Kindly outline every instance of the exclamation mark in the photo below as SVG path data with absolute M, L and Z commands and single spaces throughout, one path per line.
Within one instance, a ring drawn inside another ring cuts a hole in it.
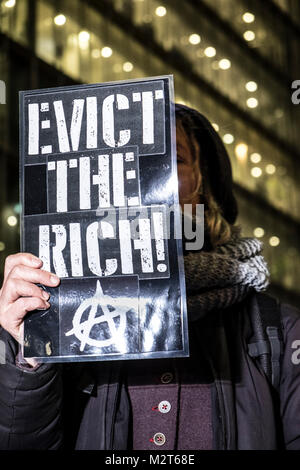
M 154 212 L 153 215 L 154 231 L 157 259 L 159 261 L 165 261 L 164 235 L 163 218 L 163 213 L 161 212 Z M 157 270 L 160 272 L 165 272 L 167 269 L 167 265 L 164 263 L 159 263 L 157 266 Z

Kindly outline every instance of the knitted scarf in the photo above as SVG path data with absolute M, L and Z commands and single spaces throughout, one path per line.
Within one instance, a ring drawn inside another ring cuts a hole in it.
M 212 251 L 187 252 L 184 257 L 187 298 L 188 315 L 190 321 L 195 321 L 203 317 L 206 313 L 215 309 L 223 309 L 244 299 L 249 292 L 254 290 L 259 292 L 265 290 L 269 283 L 269 273 L 267 265 L 261 253 L 263 245 L 257 238 L 241 238 L 239 234 L 235 233 L 227 243 L 219 246 Z

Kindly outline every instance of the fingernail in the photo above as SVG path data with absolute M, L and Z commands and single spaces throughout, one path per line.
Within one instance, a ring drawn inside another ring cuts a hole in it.
M 54 285 L 57 285 L 59 282 L 59 278 L 56 276 L 52 275 L 50 278 L 50 282 Z
M 50 304 L 47 302 L 45 302 L 45 307 L 38 308 L 37 310 L 40 311 L 44 311 L 49 309 L 50 308 Z
M 50 294 L 48 292 L 44 291 L 43 290 L 42 297 L 46 300 L 48 300 L 50 298 Z
M 40 266 L 41 262 L 41 260 L 37 258 L 32 258 L 32 264 L 35 266 Z

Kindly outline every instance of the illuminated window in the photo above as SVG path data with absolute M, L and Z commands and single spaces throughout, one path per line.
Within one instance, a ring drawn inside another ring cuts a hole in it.
M 213 128 L 218 132 L 219 130 L 219 125 L 215 123 L 212 123 Z
M 262 175 L 262 171 L 261 168 L 257 167 L 255 167 L 251 169 L 251 174 L 254 178 L 258 178 Z
M 250 30 L 246 31 L 243 35 L 244 39 L 249 42 L 254 40 L 255 38 L 255 33 L 253 31 Z
M 249 12 L 245 12 L 247 13 L 244 13 L 242 18 L 245 23 L 251 23 L 255 21 L 255 15 Z
M 257 99 L 252 97 L 253 98 L 249 98 L 247 101 L 247 105 L 249 108 L 253 108 L 252 109 L 257 107 L 259 103 Z
M 258 86 L 256 82 L 254 81 L 250 81 L 248 82 L 247 82 L 245 86 L 247 90 L 247 91 L 251 92 L 255 92 L 257 90 Z
M 242 162 L 243 160 L 244 162 L 247 158 L 248 152 L 248 145 L 244 143 L 240 143 L 236 145 L 235 149 L 235 153 L 238 160 Z
M 78 36 L 79 40 L 80 41 L 85 42 L 89 41 L 90 37 L 90 33 L 86 31 L 81 31 Z
M 201 41 L 201 37 L 197 34 L 191 34 L 189 37 L 189 41 L 192 45 L 196 45 L 200 43 Z
M 62 26 L 66 23 L 66 19 L 65 15 L 61 14 L 60 14 L 56 16 L 55 15 L 54 22 L 57 26 Z
M 106 46 L 101 49 L 101 53 L 102 57 L 107 58 L 111 57 L 111 56 L 113 52 L 111 48 Z
M 270 175 L 273 175 L 276 171 L 276 166 L 273 164 L 268 164 L 266 167 L 266 173 Z
M 231 61 L 225 58 L 219 61 L 219 66 L 222 70 L 226 70 L 230 68 L 231 66 Z
M 269 242 L 270 246 L 275 247 L 279 245 L 280 244 L 280 240 L 279 237 L 275 236 L 272 236 L 269 240 Z
M 123 65 L 123 70 L 126 72 L 131 72 L 133 69 L 133 64 L 130 62 L 125 62 Z
M 164 6 L 160 6 L 156 8 L 155 12 L 157 16 L 162 17 L 166 15 L 167 11 L 165 7 Z
M 7 8 L 13 8 L 15 6 L 16 2 L 16 0 L 7 0 L 6 2 L 5 0 L 4 6 Z
M 226 144 L 232 144 L 234 141 L 234 137 L 233 135 L 228 133 L 229 134 L 225 134 L 223 137 L 223 142 Z
M 87 49 L 89 45 L 90 35 L 91 34 L 87 31 L 81 31 L 78 35 L 79 43 L 79 47 L 84 50 L 85 49 Z
M 260 154 L 258 153 L 254 153 L 252 154 L 251 154 L 250 158 L 251 162 L 256 164 L 260 162 L 262 158 Z
M 16 226 L 18 221 L 17 222 L 17 218 L 13 215 L 12 215 L 8 217 L 7 220 L 7 224 L 12 227 Z
M 262 238 L 264 236 L 265 232 L 263 228 L 259 227 L 255 228 L 253 232 L 254 236 L 258 238 Z
M 210 46 L 208 47 L 204 50 L 204 54 L 208 57 L 210 58 L 215 56 L 216 54 L 216 49 L 213 47 Z

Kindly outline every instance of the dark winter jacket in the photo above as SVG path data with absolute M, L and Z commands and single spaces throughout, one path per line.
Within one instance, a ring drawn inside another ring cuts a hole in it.
M 300 347 L 300 314 L 298 310 L 285 304 L 281 305 L 284 346 L 281 368 L 281 379 L 278 393 L 273 389 L 260 366 L 248 353 L 248 344 L 253 334 L 249 314 L 255 302 L 255 294 L 251 294 L 242 302 L 225 310 L 212 312 L 203 319 L 189 326 L 193 352 L 190 360 L 199 365 L 199 380 L 203 380 L 203 369 L 208 370 L 208 379 L 213 385 L 213 445 L 215 449 L 300 449 Z M 1 330 L 0 339 L 6 343 L 6 364 L 0 365 L 0 449 L 55 449 L 66 448 L 89 449 L 130 449 L 131 441 L 130 415 L 131 411 L 126 384 L 127 373 L 133 374 L 138 361 L 117 361 L 98 363 L 42 364 L 36 371 L 19 369 L 14 362 L 19 348 L 9 334 Z M 151 362 L 147 362 L 148 369 Z

